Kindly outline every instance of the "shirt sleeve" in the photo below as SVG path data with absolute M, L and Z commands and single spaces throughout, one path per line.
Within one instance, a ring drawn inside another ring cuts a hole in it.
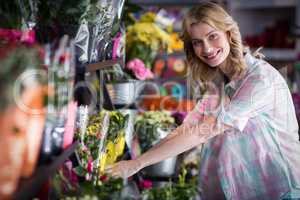
M 242 132 L 247 124 L 249 119 L 254 117 L 260 114 L 268 112 L 273 108 L 274 100 L 274 88 L 272 82 L 268 78 L 261 75 L 252 75 L 247 78 L 233 96 L 229 104 L 222 108 L 219 113 L 217 118 L 217 122 L 225 124 L 230 126 Z
M 218 109 L 218 105 L 220 105 L 220 96 L 217 94 L 208 94 L 210 95 L 205 95 L 203 99 L 199 101 L 198 102 L 195 107 L 191 112 L 189 112 L 184 121 L 184 123 L 195 124 L 196 124 L 203 121 L 205 115 L 211 115 L 217 111 Z
M 188 113 L 186 117 L 185 118 L 183 123 L 192 124 L 196 124 L 202 121 L 203 117 L 204 108 L 205 108 L 204 102 L 200 101 L 198 101 L 194 109 Z

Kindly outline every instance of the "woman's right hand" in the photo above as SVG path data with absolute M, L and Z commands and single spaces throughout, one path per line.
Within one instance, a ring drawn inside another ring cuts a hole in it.
M 133 175 L 143 168 L 141 164 L 138 160 L 129 160 L 125 161 L 121 161 L 116 163 L 112 165 L 107 167 L 105 170 L 106 173 L 114 177 L 118 177 L 127 178 Z

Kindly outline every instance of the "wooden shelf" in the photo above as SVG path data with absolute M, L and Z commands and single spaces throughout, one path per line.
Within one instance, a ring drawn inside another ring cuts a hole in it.
M 108 60 L 100 62 L 92 63 L 87 65 L 86 67 L 86 71 L 91 72 L 97 71 L 98 70 L 107 69 L 113 66 L 114 65 L 119 63 L 120 65 L 124 65 L 123 59 L 119 58 L 121 59 L 112 60 Z
M 63 163 L 75 150 L 78 144 L 78 142 L 74 142 L 72 145 L 65 150 L 50 163 L 46 165 L 42 165 L 37 167 L 36 171 L 34 173 L 30 178 L 22 179 L 21 179 L 17 190 L 13 199 L 18 200 L 22 200 L 31 199 L 35 197 L 35 196 L 40 190 L 42 186 L 56 171 Z

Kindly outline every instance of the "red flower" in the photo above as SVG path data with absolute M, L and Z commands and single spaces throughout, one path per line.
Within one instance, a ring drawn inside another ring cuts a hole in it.
M 152 182 L 148 180 L 144 180 L 139 183 L 140 188 L 145 189 L 153 188 L 152 187 Z
M 66 53 L 64 53 L 60 56 L 59 61 L 59 62 L 63 64 L 63 62 L 64 64 L 66 60 L 70 60 L 70 54 Z
M 103 174 L 100 178 L 101 181 L 104 182 L 108 180 L 108 176 L 104 175 Z

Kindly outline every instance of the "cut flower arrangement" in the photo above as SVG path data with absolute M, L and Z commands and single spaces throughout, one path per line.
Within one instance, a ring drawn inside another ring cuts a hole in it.
M 107 71 L 107 78 L 109 82 L 122 82 L 133 79 L 140 80 L 154 79 L 154 76 L 151 70 L 153 62 L 156 57 L 158 53 L 165 52 L 170 53 L 174 51 L 182 50 L 183 46 L 182 42 L 179 38 L 178 34 L 171 31 L 172 27 L 171 25 L 167 27 L 159 26 L 159 19 L 162 19 L 162 16 L 157 16 L 157 14 L 153 12 L 146 12 L 138 19 L 133 17 L 133 13 L 129 14 L 133 23 L 129 24 L 126 29 L 126 64 L 123 70 L 118 64 L 114 66 L 113 70 Z
M 123 179 L 116 179 L 107 176 L 104 172 L 105 167 L 114 163 L 123 154 L 125 146 L 125 137 L 124 128 L 126 127 L 128 119 L 128 115 L 123 115 L 117 111 L 102 111 L 98 114 L 89 116 L 85 127 L 80 127 L 75 136 L 76 140 L 79 141 L 79 147 L 77 148 L 76 155 L 79 164 L 76 167 L 72 161 L 66 162 L 64 166 L 59 172 L 54 180 L 56 191 L 58 191 L 60 197 L 74 196 L 78 197 L 86 195 L 94 196 L 100 199 L 118 199 L 123 185 Z

